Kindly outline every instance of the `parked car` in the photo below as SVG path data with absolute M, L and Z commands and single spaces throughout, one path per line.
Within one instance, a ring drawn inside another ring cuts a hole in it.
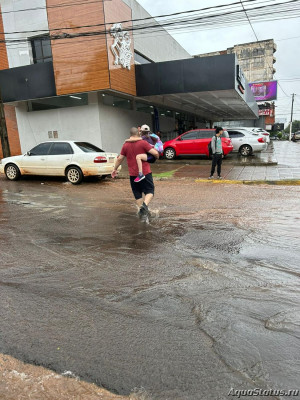
M 23 155 L 5 158 L 0 161 L 0 173 L 5 173 L 7 179 L 13 181 L 18 179 L 23 175 L 60 176 L 65 176 L 73 184 L 80 184 L 85 176 L 107 176 L 111 174 L 117 157 L 117 153 L 106 153 L 101 149 L 87 142 L 71 141 L 47 141 L 39 144 Z
M 239 152 L 241 155 L 246 156 L 253 154 L 253 152 L 259 152 L 264 150 L 268 147 L 264 137 L 259 133 L 254 132 L 250 130 L 242 129 L 228 129 L 228 133 L 233 145 L 233 152 Z
M 291 140 L 295 142 L 299 140 L 300 140 L 300 131 L 295 132 L 292 136 L 292 139 Z
M 189 155 L 204 155 L 210 157 L 208 146 L 212 138 L 215 134 L 215 129 L 198 129 L 186 132 L 174 139 L 168 141 L 164 143 L 164 155 L 166 159 L 171 160 L 178 156 Z M 222 136 L 222 141 L 223 151 L 225 156 L 230 153 L 233 149 L 232 144 L 227 132 L 225 130 Z
M 262 128 L 254 127 L 228 127 L 227 130 L 231 129 L 232 130 L 240 130 L 240 129 L 262 134 L 265 138 L 265 141 L 268 145 L 270 142 L 270 136 L 269 132 L 268 132 Z

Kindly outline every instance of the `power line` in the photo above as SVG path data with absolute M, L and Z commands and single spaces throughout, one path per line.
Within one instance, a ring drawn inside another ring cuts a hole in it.
M 243 5 L 243 1 L 241 0 L 240 1 L 242 5 L 244 10 L 245 10 L 245 14 L 246 14 L 250 25 L 256 38 L 257 42 L 261 48 L 262 48 L 258 38 L 251 22 Z M 282 91 L 285 95 L 285 96 L 289 97 L 285 91 L 280 84 L 279 79 L 278 81 L 278 85 Z M 271 71 L 272 69 L 273 71 L 273 66 L 270 67 L 269 62 L 268 65 Z M 275 73 L 272 75 L 275 76 Z
M 191 20 L 191 16 L 187 16 L 186 19 L 179 20 L 165 21 L 161 21 L 159 24 L 156 20 L 154 25 L 150 26 L 144 25 L 145 28 L 169 26 L 180 23 L 185 25 L 188 24 L 190 25 L 196 23 L 205 18 L 211 18 L 222 17 L 243 12 L 243 10 L 235 10 L 219 14 L 215 14 L 209 15 L 202 17 L 200 16 Z M 151 20 L 184 14 L 189 14 L 212 9 L 228 7 L 235 5 L 240 4 L 240 0 L 239 2 L 231 3 L 226 5 L 222 5 L 202 8 L 202 9 L 191 10 L 182 12 L 173 13 L 138 19 L 134 19 L 121 21 L 117 21 L 120 23 L 126 23 L 133 22 L 131 23 L 142 21 Z M 68 27 L 55 28 L 50 31 L 72 30 L 76 29 L 96 27 L 111 25 L 116 22 L 108 22 L 104 24 L 98 24 Z M 295 9 L 287 10 L 285 5 L 299 2 L 299 0 L 289 0 L 289 1 L 276 4 L 272 4 L 272 8 L 276 7 L 285 6 L 280 12 L 295 12 Z M 0 34 L 4 34 L 6 35 L 10 34 L 35 33 L 48 32 L 48 30 L 33 30 L 31 31 L 24 31 L 4 32 L 0 32 Z M 263 6 L 253 7 L 248 9 L 247 11 L 250 12 L 270 7 L 270 5 L 261 5 Z M 244 0 L 244 2 L 250 2 L 257 1 L 259 0 Z M 264 16 L 265 14 L 258 13 L 257 16 Z M 127 27 L 126 30 L 130 30 Z M 270 0 L 264 0 L 267 1 L 272 1 Z M 239 19 L 238 15 L 236 18 Z
M 244 11 L 248 21 L 251 27 L 257 41 L 259 41 L 258 36 L 257 38 L 256 32 L 255 32 L 251 22 L 246 11 L 244 7 L 244 5 L 242 0 L 240 0 L 240 2 Z
M 239 2 L 235 2 L 223 5 L 213 6 L 185 11 L 173 13 L 159 15 L 142 18 L 119 21 L 117 23 L 122 23 L 137 22 L 156 19 L 163 18 L 185 14 L 195 13 L 201 11 L 213 9 L 224 8 L 239 4 Z M 72 27 L 63 27 L 52 30 L 62 30 L 84 28 L 98 26 L 104 26 L 109 24 L 113 24 L 113 22 L 109 23 L 110 22 L 106 23 L 93 25 L 78 26 Z M 30 33 L 36 31 L 19 31 L 17 32 L 0 32 L 0 34 L 11 34 Z M 31 8 L 33 9 L 19 10 L 24 11 L 32 10 L 41 9 L 41 8 Z M 245 2 L 255 2 L 260 0 L 245 0 Z M 54 8 L 58 6 L 46 6 L 42 8 Z M 86 3 L 77 3 L 77 5 L 81 4 L 86 6 Z M 6 13 L 13 13 L 16 11 L 10 11 Z M 97 0 L 95 2 L 104 1 L 102 0 Z M 297 1 L 299 0 L 292 0 Z M 87 3 L 90 4 L 92 3 Z

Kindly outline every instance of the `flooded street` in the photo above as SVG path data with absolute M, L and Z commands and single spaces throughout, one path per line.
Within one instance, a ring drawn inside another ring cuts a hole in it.
M 8 182 L 0 178 L 0 303 L 0 352 L 32 365 L 43 366 L 59 374 L 69 371 L 75 376 L 120 395 L 142 392 L 144 398 L 162 400 L 204 400 L 227 399 L 230 389 L 298 389 L 300 364 L 300 243 L 299 186 L 238 185 L 199 183 L 189 180 L 157 181 L 156 196 L 152 204 L 153 216 L 148 225 L 138 220 L 128 180 L 88 182 L 76 187 L 57 180 L 24 179 L 18 182 Z M 22 385 L 16 381 L 13 400 L 17 400 L 18 387 L 22 393 Z M 87 394 L 83 398 L 79 388 L 78 399 L 95 399 Z M 267 398 L 285 398 L 274 395 Z

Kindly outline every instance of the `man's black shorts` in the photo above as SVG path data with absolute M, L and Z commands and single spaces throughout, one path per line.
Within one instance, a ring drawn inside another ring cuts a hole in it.
M 145 179 L 137 183 L 134 182 L 135 176 L 130 176 L 130 181 L 133 194 L 136 200 L 138 200 L 142 198 L 144 193 L 145 195 L 149 194 L 153 194 L 154 196 L 154 184 L 152 176 L 152 173 L 145 175 Z

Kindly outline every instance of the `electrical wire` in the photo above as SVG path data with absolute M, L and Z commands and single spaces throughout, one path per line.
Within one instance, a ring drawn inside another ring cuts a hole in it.
M 257 40 L 257 42 L 262 49 L 261 43 L 260 45 L 259 40 L 255 32 L 252 24 L 248 16 L 246 10 L 245 13 L 247 16 L 248 20 L 253 32 L 254 32 L 255 36 Z M 277 79 L 278 85 L 284 94 L 285 96 L 289 97 L 285 91 L 280 84 L 279 80 L 278 81 Z M 273 66 L 270 66 L 267 60 L 266 60 L 270 69 L 270 70 L 274 70 Z M 243 6 L 243 0 L 240 0 L 240 1 Z M 245 11 L 244 5 L 243 8 Z M 275 76 L 275 73 L 272 75 Z
M 185 28 L 187 24 L 189 25 L 197 23 L 204 19 L 217 18 L 221 18 L 220 22 L 222 22 L 224 18 L 229 15 L 238 14 L 242 13 L 244 11 L 240 9 L 226 12 L 220 14 L 216 14 L 201 16 L 197 16 L 191 19 L 190 15 L 180 19 L 167 20 L 159 22 L 155 21 L 155 24 L 149 25 L 146 24 L 142 25 L 136 25 L 131 28 L 134 32 L 136 30 L 156 28 L 170 27 L 175 24 L 180 24 Z M 239 2 L 229 4 L 203 8 L 201 9 L 162 15 L 133 20 L 119 21 L 119 23 L 131 23 L 149 20 L 149 19 L 153 20 L 170 16 L 174 16 L 180 14 L 193 13 L 222 7 L 222 8 L 240 4 Z M 288 11 L 285 6 L 288 4 L 299 4 L 299 0 L 288 0 L 290 1 L 274 4 L 272 4 L 272 8 L 276 7 L 272 13 L 273 14 L 279 12 L 287 14 L 294 13 L 297 9 L 294 7 Z M 51 29 L 51 32 L 97 27 L 111 25 L 114 23 L 108 23 L 102 24 L 98 24 L 67 27 L 63 27 Z M 48 32 L 48 30 L 35 30 L 30 31 L 0 32 L 0 34 L 10 35 L 11 34 L 35 33 Z M 246 11 L 252 12 L 254 10 L 261 10 L 271 6 L 269 5 L 264 5 L 250 8 Z M 262 14 L 258 11 L 256 17 L 265 17 L 266 14 Z M 256 1 L 258 0 L 244 0 L 245 2 Z M 239 16 L 237 16 L 235 20 L 239 21 Z M 129 31 L 130 27 L 123 30 Z M 281 6 L 285 7 L 281 9 L 277 8 Z M 264 0 L 268 2 L 272 0 Z M 300 12 L 300 8 L 296 11 Z

